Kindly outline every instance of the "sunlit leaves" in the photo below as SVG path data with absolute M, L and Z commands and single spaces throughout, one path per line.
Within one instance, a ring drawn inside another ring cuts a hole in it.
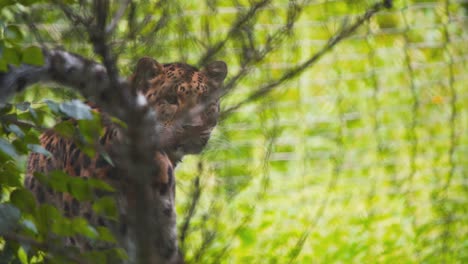
M 11 47 L 4 47 L 0 59 L 4 61 L 5 61 L 6 64 L 19 65 L 21 61 L 21 51 L 19 48 Z
M 14 65 L 18 65 L 22 63 L 33 65 L 42 65 L 44 62 L 44 57 L 41 48 L 37 46 L 33 45 L 26 45 L 23 43 L 24 41 L 25 34 L 20 26 L 16 24 L 5 24 L 1 23 L 0 26 L 0 71 L 7 71 L 7 64 Z
M 237 233 L 238 236 L 241 240 L 245 247 L 253 244 L 255 242 L 256 238 L 256 236 L 254 232 L 251 228 L 247 227 L 243 227 L 239 229 Z
M 22 264 L 27 264 L 29 263 L 28 260 L 27 254 L 24 249 L 25 248 L 21 247 L 18 250 L 17 255 L 18 253 L 18 257 Z

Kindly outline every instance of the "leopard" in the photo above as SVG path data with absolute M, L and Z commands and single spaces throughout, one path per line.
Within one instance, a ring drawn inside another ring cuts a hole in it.
M 155 114 L 157 127 L 155 132 L 163 143 L 153 156 L 157 173 L 152 177 L 150 183 L 152 198 L 163 201 L 162 205 L 155 203 L 154 207 L 162 206 L 162 212 L 151 216 L 155 224 L 163 222 L 172 227 L 166 234 L 162 234 L 153 249 L 164 263 L 183 263 L 183 257 L 177 245 L 175 202 L 175 169 L 185 155 L 198 154 L 204 149 L 218 121 L 220 110 L 220 97 L 224 80 L 227 74 L 227 64 L 222 61 L 215 61 L 200 69 L 188 64 L 179 62 L 162 64 L 150 57 L 144 57 L 138 60 L 134 72 L 128 79 L 130 92 L 137 94 L 145 100 Z M 112 122 L 112 118 L 95 105 L 89 103 L 90 107 L 101 114 L 104 131 L 98 139 L 97 150 L 95 156 L 89 156 L 79 146 L 76 139 L 64 136 L 53 129 L 46 130 L 40 137 L 40 144 L 51 154 L 39 153 L 31 153 L 28 158 L 25 185 L 33 194 L 39 204 L 50 204 L 61 210 L 66 217 L 83 217 L 93 226 L 107 227 L 116 236 L 119 246 L 129 252 L 134 245 L 128 230 L 128 209 L 135 201 L 120 194 L 115 195 L 119 213 L 118 222 L 112 221 L 94 212 L 92 202 L 79 201 L 69 193 L 57 191 L 41 181 L 38 175 L 46 175 L 56 170 L 65 172 L 70 176 L 88 180 L 93 178 L 101 180 L 117 190 L 119 185 L 128 184 L 122 174 L 103 153 L 112 154 L 116 145 L 123 140 L 122 132 L 126 127 Z M 82 252 L 110 247 L 105 243 L 99 244 L 79 235 L 66 238 L 65 244 Z M 93 190 L 96 199 L 111 194 L 107 191 Z M 76 125 L 76 120 L 66 120 L 70 122 Z

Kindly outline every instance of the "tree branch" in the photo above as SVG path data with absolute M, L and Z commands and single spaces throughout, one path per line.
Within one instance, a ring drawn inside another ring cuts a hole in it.
M 261 0 L 253 4 L 246 13 L 241 16 L 239 16 L 237 20 L 233 23 L 224 39 L 209 47 L 205 54 L 201 56 L 201 58 L 198 63 L 198 65 L 204 65 L 209 61 L 224 47 L 228 40 L 232 38 L 233 35 L 248 22 L 256 15 L 258 10 L 266 6 L 272 0 Z
M 24 64 L 18 67 L 10 66 L 8 73 L 0 73 L 0 102 L 6 102 L 7 99 L 14 94 L 22 91 L 27 87 L 33 84 L 43 82 L 52 82 L 69 87 L 83 94 L 83 96 L 101 106 L 110 113 L 120 118 L 125 118 L 124 112 L 121 108 L 122 104 L 127 107 L 138 105 L 136 96 L 130 96 L 128 89 L 113 89 L 110 84 L 110 81 L 104 66 L 81 56 L 61 50 L 43 50 L 44 58 L 44 64 L 41 66 L 28 65 Z M 118 80 L 120 88 L 128 87 L 128 83 L 122 79 Z
M 112 34 L 116 27 L 118 23 L 124 15 L 125 11 L 130 3 L 130 0 L 122 0 L 120 6 L 118 10 L 115 14 L 111 22 L 107 25 L 106 30 L 105 29 L 106 34 Z
M 355 22 L 348 26 L 342 27 L 335 35 L 331 37 L 323 48 L 308 59 L 285 73 L 278 79 L 268 83 L 254 92 L 245 99 L 244 100 L 222 112 L 220 119 L 224 119 L 236 110 L 246 104 L 265 96 L 271 92 L 281 84 L 294 78 L 301 74 L 304 71 L 314 64 L 335 46 L 344 39 L 352 34 L 358 28 L 375 14 L 385 8 L 391 7 L 392 1 L 388 0 L 384 0 L 375 4 L 371 7 L 361 16 L 357 18 Z
M 152 259 L 159 259 L 164 263 L 164 259 L 173 258 L 165 252 L 176 254 L 177 243 L 175 239 L 164 245 L 157 245 L 161 241 L 166 240 L 167 229 L 175 228 L 173 217 L 158 211 L 164 209 L 164 201 L 157 199 L 151 200 L 151 191 L 146 187 L 151 186 L 148 182 L 160 172 L 154 161 L 154 155 L 160 147 L 158 126 L 152 110 L 147 107 L 147 103 L 143 96 L 131 93 L 128 82 L 117 77 L 116 85 L 112 85 L 108 72 L 104 66 L 75 54 L 60 50 L 44 50 L 45 63 L 41 66 L 23 65 L 16 67 L 10 66 L 9 72 L 0 74 L 0 102 L 5 102 L 12 94 L 24 90 L 27 86 L 41 82 L 53 82 L 67 86 L 78 91 L 86 98 L 100 106 L 104 111 L 119 118 L 127 124 L 128 130 L 123 131 L 126 140 L 115 146 L 116 150 L 112 157 L 123 178 L 122 182 L 128 182 L 132 184 L 118 187 L 121 195 L 126 196 L 129 192 L 136 194 L 135 200 L 136 208 L 130 207 L 126 213 L 130 219 L 128 226 L 130 238 L 134 240 L 137 252 L 128 252 L 135 263 L 151 263 Z M 155 215 L 160 216 L 155 219 Z M 157 250 L 153 250 L 156 246 Z

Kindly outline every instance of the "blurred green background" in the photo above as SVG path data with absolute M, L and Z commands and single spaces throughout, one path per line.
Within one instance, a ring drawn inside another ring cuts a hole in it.
M 238 109 L 219 124 L 205 152 L 200 156 L 187 157 L 177 169 L 177 187 L 178 219 L 181 230 L 187 221 L 190 206 L 197 200 L 182 247 L 190 263 L 468 263 L 468 257 L 468 37 L 468 0 L 395 1 L 391 10 L 381 12 L 298 77 L 283 84 L 269 94 Z M 128 74 L 136 58 L 147 54 L 162 62 L 181 60 L 196 64 L 208 45 L 224 39 L 237 15 L 247 9 L 247 1 L 174 1 L 169 10 L 170 18 L 156 34 L 150 32 L 156 22 L 148 24 L 148 39 L 136 36 L 119 51 L 122 73 Z M 280 77 L 284 72 L 318 52 L 335 32 L 377 1 L 330 0 L 326 1 L 305 1 L 291 35 L 263 60 L 249 65 L 249 72 L 221 102 L 225 110 L 242 101 L 263 84 Z M 45 43 L 60 43 L 70 50 L 90 56 L 90 46 L 79 42 L 83 39 L 75 28 L 65 26 L 58 13 L 31 12 L 31 17 L 45 34 Z M 255 33 L 254 40 L 261 45 L 270 33 L 283 26 L 287 15 L 288 1 L 274 1 L 259 11 L 254 23 L 249 25 Z M 233 36 L 215 57 L 227 61 L 231 79 L 242 67 L 242 43 Z M 14 100 L 40 102 L 45 98 L 71 99 L 77 96 L 68 90 L 45 90 L 35 87 Z M 142 3 L 136 18 L 142 20 L 146 14 L 160 15 L 163 11 L 150 1 Z M 121 22 L 115 43 L 119 47 L 119 32 L 125 32 L 126 24 Z M 12 20 L 16 15 L 5 10 L 1 13 Z
M 184 161 L 178 171 L 178 198 L 180 216 L 185 213 L 184 199 L 190 197 L 190 184 L 199 158 L 203 163 L 201 208 L 197 211 L 192 234 L 188 238 L 187 252 L 196 258 L 201 247 L 209 251 L 197 263 L 218 263 L 217 256 L 222 253 L 221 263 L 468 263 L 468 130 L 468 33 L 467 11 L 460 1 L 395 1 L 395 8 L 378 14 L 356 34 L 342 43 L 297 79 L 282 86 L 271 95 L 241 109 L 220 124 L 204 156 Z M 343 16 L 363 12 L 366 6 L 362 1 L 313 1 L 304 8 L 304 12 L 297 23 L 293 38 L 266 61 L 254 68 L 252 72 L 222 104 L 226 106 L 243 99 L 249 92 L 320 49 L 341 23 Z M 258 35 L 273 30 L 284 6 L 276 4 L 255 28 Z M 228 19 L 232 10 L 227 7 L 216 15 L 219 20 Z M 236 46 L 225 52 L 228 59 L 236 54 Z

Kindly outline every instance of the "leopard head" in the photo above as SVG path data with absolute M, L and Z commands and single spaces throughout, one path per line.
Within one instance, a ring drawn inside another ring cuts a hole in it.
M 159 134 L 161 145 L 167 152 L 177 156 L 176 159 L 180 159 L 184 154 L 196 154 L 201 152 L 207 143 L 213 129 L 217 123 L 220 107 L 221 88 L 227 73 L 227 65 L 222 61 L 215 61 L 200 69 L 184 63 L 175 63 L 161 64 L 152 58 L 144 57 L 138 61 L 135 72 L 130 78 L 131 88 L 136 92 L 142 92 L 151 107 L 155 110 L 158 122 L 161 127 Z

